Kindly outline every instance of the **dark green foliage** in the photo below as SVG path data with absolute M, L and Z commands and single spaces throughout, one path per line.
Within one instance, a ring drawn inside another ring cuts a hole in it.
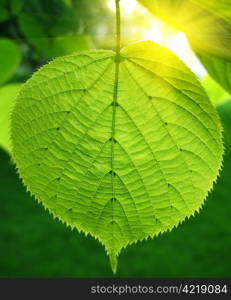
M 24 12 L 34 18 L 47 34 L 48 37 L 53 37 L 58 35 L 62 35 L 68 33 L 78 33 L 79 31 L 80 23 L 77 11 L 73 9 L 73 7 L 68 5 L 62 0 L 39 0 L 41 1 L 35 0 L 24 0 Z

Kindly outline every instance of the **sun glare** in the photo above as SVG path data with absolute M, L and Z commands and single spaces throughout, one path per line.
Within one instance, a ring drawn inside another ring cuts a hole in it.
M 204 77 L 207 73 L 207 72 L 195 55 L 192 51 L 190 47 L 186 37 L 185 34 L 180 32 L 169 38 L 166 47 L 173 51 L 181 60 L 185 62 L 190 69 L 200 77 Z
M 142 36 L 144 40 L 150 40 L 170 49 L 195 73 L 200 77 L 204 77 L 207 73 L 206 71 L 195 55 L 191 49 L 186 37 L 184 33 L 175 31 L 173 29 L 166 25 L 158 19 L 155 18 L 151 15 L 135 0 L 121 0 L 121 6 L 122 16 L 126 16 L 130 17 L 134 14 L 138 14 L 145 15 L 146 23 L 143 27 L 139 26 L 139 31 L 142 31 Z M 108 0 L 108 7 L 113 11 L 115 11 L 115 0 Z
M 192 51 L 189 44 L 187 39 L 184 33 L 175 31 L 171 29 L 166 25 L 162 22 L 158 20 L 152 20 L 150 23 L 150 28 L 144 31 L 143 35 L 145 40 L 150 40 L 159 44 L 171 50 L 195 73 L 200 77 L 204 77 L 207 73 L 206 71 L 195 55 Z
M 121 1 L 121 10 L 125 11 L 127 15 L 128 14 L 131 14 L 136 10 L 137 6 L 136 0 L 123 0 L 125 1 Z M 111 10 L 115 10 L 115 0 L 108 0 L 108 6 Z

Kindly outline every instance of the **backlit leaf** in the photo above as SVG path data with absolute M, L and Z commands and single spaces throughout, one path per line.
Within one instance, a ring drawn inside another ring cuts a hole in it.
M 56 217 L 72 227 L 90 234 L 99 240 L 105 247 L 110 258 L 113 271 L 116 270 L 118 253 L 127 245 L 156 235 L 172 228 L 199 210 L 218 175 L 223 152 L 221 126 L 216 111 L 193 73 L 170 51 L 151 42 L 143 42 L 124 47 L 119 60 L 113 51 L 88 51 L 56 59 L 37 72 L 22 88 L 12 115 L 12 137 L 14 158 L 21 177 L 31 193 Z

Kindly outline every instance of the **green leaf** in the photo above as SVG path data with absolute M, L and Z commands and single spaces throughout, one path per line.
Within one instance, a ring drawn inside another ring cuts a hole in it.
M 222 123 L 224 130 L 224 136 L 226 155 L 229 155 L 227 156 L 231 157 L 231 100 L 228 101 L 224 103 L 219 103 L 217 107 L 217 109 L 219 113 L 222 118 Z M 230 179 L 230 170 L 229 172 L 229 181 Z
M 74 34 L 79 33 L 80 25 L 80 19 L 79 21 L 78 11 L 68 5 L 62 0 L 39 0 L 41 1 L 33 0 L 24 0 L 25 2 L 24 12 L 28 15 L 35 19 L 35 20 L 43 29 L 48 37 L 53 37 L 59 35 Z
M 0 38 L 0 64 L 1 68 L 0 77 L 0 85 L 7 81 L 8 80 L 13 76 L 20 64 L 21 58 L 21 56 L 20 51 L 16 43 L 8 39 L 2 38 Z
M 138 0 L 142 4 L 156 16 L 177 29 L 185 33 L 192 47 L 211 76 L 231 94 L 231 84 L 230 80 L 227 80 L 229 70 L 231 70 L 231 24 L 212 11 L 205 8 L 197 4 L 200 1 L 184 0 Z M 231 11 L 231 3 L 229 3 L 229 9 L 226 11 Z M 216 1 L 218 8 L 220 2 Z
M 216 105 L 224 102 L 230 99 L 230 95 L 218 84 L 208 75 L 204 76 L 201 81 L 202 85 L 205 89 L 207 94 L 212 102 L 213 103 Z
M 0 146 L 8 152 L 11 152 L 10 141 L 9 142 L 10 123 L 9 118 L 11 109 L 13 105 L 13 101 L 14 101 L 21 85 L 22 84 L 10 84 L 0 87 L 0 129 L 1 127 L 0 134 Z
M 77 51 L 89 50 L 91 47 L 91 41 L 89 37 L 85 35 L 75 35 L 71 36 L 59 36 L 55 38 L 50 39 L 50 47 L 46 48 L 44 52 L 48 57 L 53 58 L 70 54 Z
M 211 77 L 213 77 L 216 82 L 222 86 L 228 93 L 231 93 L 231 80 L 230 76 L 231 72 L 231 60 L 229 60 L 219 57 L 212 56 L 200 53 L 197 53 L 197 55 L 200 60 L 207 70 Z
M 30 43 L 35 46 L 38 51 L 44 54 L 49 58 L 53 58 L 73 53 L 73 52 L 83 50 L 88 50 L 91 44 L 90 40 L 87 36 L 79 34 L 74 35 L 58 36 L 49 37 L 40 24 L 36 20 L 36 19 L 26 14 L 21 14 L 19 18 L 19 23 L 21 30 Z
M 217 113 L 194 74 L 170 51 L 151 42 L 142 42 L 126 47 L 122 50 L 120 60 L 113 51 L 90 51 L 59 58 L 53 61 L 34 74 L 21 90 L 12 114 L 12 137 L 14 158 L 21 177 L 29 190 L 53 215 L 72 227 L 91 235 L 98 239 L 105 247 L 110 259 L 114 273 L 117 265 L 117 256 L 127 245 L 156 235 L 172 228 L 199 210 L 218 175 L 223 153 L 221 126 Z
M 213 104 L 217 105 L 230 99 L 230 94 L 227 93 L 217 82 L 213 80 L 211 76 L 207 75 L 201 79 L 201 83 L 204 88 L 206 91 L 206 92 Z

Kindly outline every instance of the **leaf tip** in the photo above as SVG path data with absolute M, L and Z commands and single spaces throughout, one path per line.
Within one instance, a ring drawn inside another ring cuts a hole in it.
M 113 274 L 116 274 L 117 270 L 118 262 L 116 254 L 113 252 L 114 253 L 109 253 L 109 258 L 111 267 Z

